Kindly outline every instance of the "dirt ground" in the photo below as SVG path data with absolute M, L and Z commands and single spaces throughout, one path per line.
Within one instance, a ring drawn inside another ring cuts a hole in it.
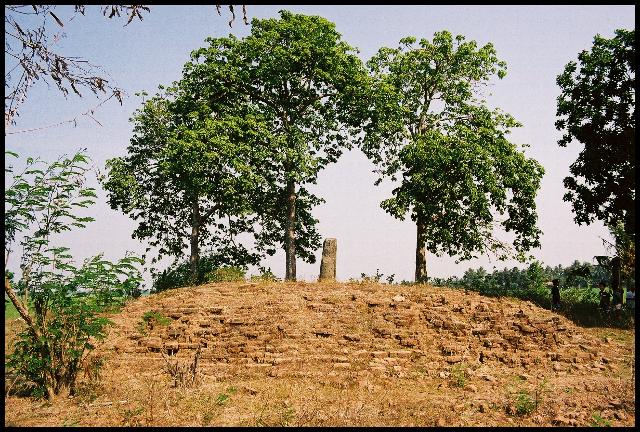
M 247 426 L 536 426 L 598 425 L 633 426 L 635 422 L 635 330 L 578 327 L 563 317 L 524 301 L 483 297 L 476 293 L 436 287 L 349 283 L 225 283 L 178 289 L 138 299 L 111 318 L 114 322 L 109 335 L 92 357 L 104 362 L 99 378 L 82 375 L 75 397 L 49 402 L 11 395 L 5 399 L 5 426 L 131 426 L 135 425 L 172 426 L 230 425 Z M 141 317 L 151 311 L 168 318 L 165 323 L 145 324 Z M 5 349 L 17 324 L 5 325 Z

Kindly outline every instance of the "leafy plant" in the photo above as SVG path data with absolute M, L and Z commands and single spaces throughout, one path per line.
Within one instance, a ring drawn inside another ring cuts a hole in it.
M 166 317 L 159 312 L 155 311 L 148 311 L 143 314 L 142 319 L 138 324 L 138 330 L 141 334 L 145 335 L 155 327 L 159 325 L 164 326 L 169 325 L 172 321 L 170 317 Z
M 531 397 L 527 391 L 522 390 L 516 395 L 515 402 L 515 411 L 517 415 L 527 415 L 533 412 L 537 408 L 537 404 L 535 400 Z
M 270 268 L 268 269 L 262 269 L 261 273 L 258 275 L 252 275 L 250 279 L 252 281 L 274 282 L 280 281 L 280 278 L 279 278 L 272 272 Z
M 278 19 L 252 19 L 251 34 L 243 39 L 232 37 L 206 39 L 209 45 L 192 53 L 192 63 L 185 65 L 185 72 L 197 82 L 207 83 L 204 93 L 212 95 L 236 95 L 255 117 L 256 121 L 247 128 L 264 139 L 255 149 L 263 151 L 259 164 L 260 172 L 267 181 L 258 186 L 252 205 L 260 231 L 256 236 L 257 246 L 272 255 L 278 245 L 285 250 L 285 280 L 296 280 L 296 256 L 313 263 L 315 259 L 314 251 L 320 246 L 320 236 L 316 227 L 318 220 L 311 215 L 312 208 L 324 200 L 311 193 L 309 186 L 316 182 L 319 171 L 337 160 L 343 151 L 349 148 L 361 125 L 352 114 L 357 109 L 356 102 L 362 95 L 362 84 L 366 79 L 366 73 L 355 49 L 343 41 L 334 24 L 321 17 L 296 14 L 282 10 Z
M 612 227 L 621 222 L 625 233 L 635 235 L 636 220 L 635 215 L 636 164 L 635 119 L 636 115 L 635 80 L 636 63 L 635 50 L 635 30 L 616 29 L 614 38 L 608 39 L 596 34 L 591 50 L 584 50 L 578 54 L 578 62 L 570 61 L 556 80 L 561 92 L 558 98 L 555 128 L 564 133 L 557 145 L 564 147 L 573 142 L 578 142 L 583 145 L 577 159 L 570 167 L 571 176 L 564 179 L 564 185 L 567 191 L 562 199 L 572 203 L 575 223 L 588 225 L 596 219 Z
M 361 273 L 361 282 L 365 283 L 372 282 L 379 283 L 380 281 L 384 276 L 385 275 L 378 270 L 380 269 L 376 269 L 376 273 L 373 275 L 368 275 L 365 273 Z
M 464 363 L 459 363 L 452 366 L 449 378 L 452 384 L 456 387 L 463 388 L 465 385 L 468 378 L 468 374 L 467 370 L 468 366 Z
M 591 426 L 594 427 L 611 427 L 612 425 L 610 421 L 602 417 L 600 412 L 594 412 L 592 415 L 592 419 Z
M 209 254 L 200 257 L 197 267 L 195 283 L 192 279 L 191 265 L 188 261 L 177 262 L 172 265 L 163 271 L 159 272 L 153 274 L 152 292 L 161 292 L 167 289 L 176 288 L 209 282 L 209 277 L 214 275 L 220 268 L 226 267 L 234 270 L 229 271 L 239 277 L 241 272 L 244 279 L 244 269 L 243 265 L 246 261 L 241 257 L 235 257 L 223 256 L 215 254 Z M 223 277 L 226 271 L 224 271 L 215 277 Z M 230 277 L 232 275 L 226 274 Z
M 202 88 L 202 82 L 186 76 L 172 87 L 160 87 L 160 92 L 142 105 L 133 116 L 134 132 L 125 156 L 111 159 L 107 163 L 108 174 L 102 178 L 111 208 L 120 210 L 138 222 L 132 237 L 148 241 L 150 247 L 158 247 L 158 254 L 152 263 L 164 256 L 172 256 L 179 260 L 184 256 L 185 245 L 189 247 L 189 285 L 203 282 L 201 251 L 205 245 L 210 248 L 209 255 L 219 265 L 238 265 L 257 264 L 262 255 L 250 252 L 241 244 L 236 243 L 235 239 L 239 234 L 254 232 L 253 224 L 247 219 L 252 212 L 252 199 L 263 180 L 260 164 L 267 134 L 261 124 L 242 102 L 239 94 L 225 92 L 214 95 L 208 94 L 212 89 Z
M 142 264 L 142 259 L 129 255 L 115 263 L 104 260 L 101 255 L 86 259 L 79 268 L 74 265 L 69 248 L 51 245 L 51 236 L 74 228 L 82 228 L 94 218 L 73 214 L 77 207 L 86 208 L 94 203 L 95 191 L 85 186 L 88 159 L 81 151 L 70 158 L 62 158 L 40 169 L 44 162 L 28 157 L 24 172 L 14 175 L 11 183 L 5 190 L 5 252 L 8 257 L 18 234 L 22 236 L 22 275 L 17 285 L 23 288 L 23 301 L 17 297 L 7 276 L 5 260 L 5 292 L 27 325 L 17 336 L 13 353 L 9 355 L 7 366 L 20 376 L 30 382 L 35 396 L 53 399 L 56 395 L 74 392 L 77 376 L 89 354 L 105 335 L 105 328 L 111 322 L 101 314 L 119 306 L 129 297 L 139 295 L 139 287 L 142 281 L 137 265 Z M 13 174 L 13 167 L 9 166 L 5 171 Z
M 225 266 L 214 270 L 208 273 L 205 277 L 208 282 L 231 282 L 244 281 L 246 276 L 245 272 L 242 268 L 229 266 Z

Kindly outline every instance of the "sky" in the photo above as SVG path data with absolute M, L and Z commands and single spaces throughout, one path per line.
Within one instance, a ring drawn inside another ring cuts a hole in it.
M 611 238 L 601 222 L 580 226 L 574 223 L 570 203 L 563 202 L 563 181 L 582 146 L 576 142 L 563 149 L 557 145 L 562 133 L 555 129 L 556 100 L 560 92 L 555 80 L 569 61 L 575 61 L 582 50 L 590 50 L 595 34 L 610 38 L 618 28 L 635 29 L 635 6 L 381 6 L 295 6 L 247 5 L 248 20 L 277 17 L 280 9 L 310 15 L 319 15 L 335 23 L 344 41 L 359 49 L 359 55 L 365 62 L 382 47 L 397 47 L 400 38 L 407 36 L 431 39 L 436 31 L 446 30 L 476 41 L 479 46 L 492 42 L 499 58 L 507 63 L 507 77 L 491 83 L 488 103 L 514 116 L 523 126 L 512 131 L 511 139 L 546 169 L 536 201 L 542 235 L 540 247 L 530 253 L 546 265 L 569 265 L 575 260 L 595 263 L 593 256 L 608 254 L 602 240 Z M 19 153 L 22 158 L 39 156 L 48 162 L 83 148 L 102 172 L 107 159 L 124 156 L 132 133 L 131 116 L 142 102 L 135 92 L 156 93 L 157 87 L 178 80 L 191 51 L 206 45 L 205 38 L 232 35 L 243 37 L 250 33 L 250 25 L 244 25 L 238 9 L 232 28 L 227 24 L 231 14 L 223 8 L 219 17 L 214 6 L 152 6 L 150 12 L 123 28 L 125 21 L 107 20 L 96 6 L 87 6 L 87 13 L 70 21 L 72 6 L 58 6 L 54 12 L 66 24 L 62 30 L 51 20 L 49 29 L 66 33 L 54 48 L 66 55 L 82 57 L 102 67 L 114 83 L 128 93 L 122 105 L 110 100 L 93 114 L 98 122 L 81 115 L 76 127 L 70 124 L 21 133 L 71 119 L 101 102 L 87 91 L 83 98 L 69 96 L 66 100 L 56 88 L 39 82 L 30 89 L 15 126 L 6 128 L 5 149 Z M 312 191 L 327 201 L 313 210 L 322 238 L 337 238 L 337 279 L 343 281 L 377 273 L 394 276 L 396 281 L 413 280 L 415 265 L 415 224 L 408 218 L 402 222 L 385 213 L 378 204 L 390 196 L 394 185 L 388 182 L 375 186 L 374 166 L 357 148 L 343 154 L 339 161 L 322 170 Z M 61 235 L 57 241 L 71 248 L 77 261 L 103 252 L 107 259 L 116 260 L 128 251 L 143 253 L 146 245 L 130 237 L 137 223 L 108 206 L 105 193 L 94 179 L 89 182 L 98 188 L 98 203 L 87 212 L 97 219 L 84 229 Z M 427 269 L 430 277 L 460 276 L 469 268 L 499 269 L 525 266 L 515 261 L 499 261 L 490 255 L 458 263 L 456 257 L 427 254 Z M 321 248 L 314 265 L 297 260 L 297 279 L 311 281 L 318 278 Z M 286 270 L 283 250 L 262 262 L 281 278 Z M 19 249 L 9 260 L 9 268 L 16 272 L 19 267 Z M 173 261 L 164 259 L 157 266 L 160 271 Z M 5 55 L 5 71 L 10 64 Z

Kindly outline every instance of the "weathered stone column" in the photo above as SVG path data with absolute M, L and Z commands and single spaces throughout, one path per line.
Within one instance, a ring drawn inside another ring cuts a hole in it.
M 336 279 L 336 265 L 337 243 L 337 239 L 333 238 L 326 238 L 323 245 L 323 250 L 321 263 L 320 270 L 319 281 L 330 281 Z

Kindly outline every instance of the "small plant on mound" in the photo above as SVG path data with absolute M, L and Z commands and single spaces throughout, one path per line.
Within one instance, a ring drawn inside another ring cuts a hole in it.
M 528 415 L 537 409 L 543 399 L 544 396 L 548 391 L 547 385 L 548 383 L 545 377 L 535 389 L 533 397 L 527 389 L 520 387 L 514 392 L 513 387 L 509 389 L 507 406 L 506 407 L 507 413 L 520 416 Z M 522 385 L 523 380 L 519 377 L 515 380 Z
M 527 391 L 521 390 L 516 396 L 514 405 L 515 409 L 515 414 L 520 415 L 527 415 L 531 413 L 536 409 L 537 405 L 536 401 L 531 396 Z
M 228 266 L 215 269 L 207 274 L 205 277 L 208 282 L 233 282 L 244 281 L 246 277 L 245 272 L 242 268 L 238 267 Z
M 610 421 L 602 417 L 600 412 L 596 412 L 592 414 L 592 418 L 591 425 L 593 427 L 611 427 L 612 425 Z
M 252 258 L 243 256 L 235 257 L 231 257 L 214 254 L 201 256 L 198 263 L 196 281 L 192 279 L 190 264 L 188 261 L 176 262 L 162 272 L 157 272 L 152 275 L 153 279 L 152 291 L 157 293 L 169 289 L 196 285 L 208 282 L 240 281 L 245 279 L 245 271 Z
M 159 325 L 164 326 L 168 325 L 173 321 L 169 318 L 156 311 L 148 311 L 143 314 L 142 320 L 138 324 L 138 330 L 141 334 L 145 335 L 155 327 Z
M 281 279 L 276 276 L 271 270 L 270 268 L 266 269 L 262 269 L 260 275 L 252 275 L 250 279 L 251 281 L 258 282 L 277 282 L 281 280 Z
M 464 363 L 458 363 L 453 366 L 451 370 L 450 376 L 450 380 L 453 386 L 463 388 L 465 385 L 468 378 L 467 365 Z
M 376 269 L 376 273 L 373 275 L 368 275 L 362 271 L 360 279 L 350 278 L 348 283 L 358 283 L 362 284 L 371 283 L 380 283 L 384 276 L 385 275 L 378 270 L 380 269 Z M 395 276 L 396 275 L 392 275 L 387 277 L 388 282 L 391 284 Z

